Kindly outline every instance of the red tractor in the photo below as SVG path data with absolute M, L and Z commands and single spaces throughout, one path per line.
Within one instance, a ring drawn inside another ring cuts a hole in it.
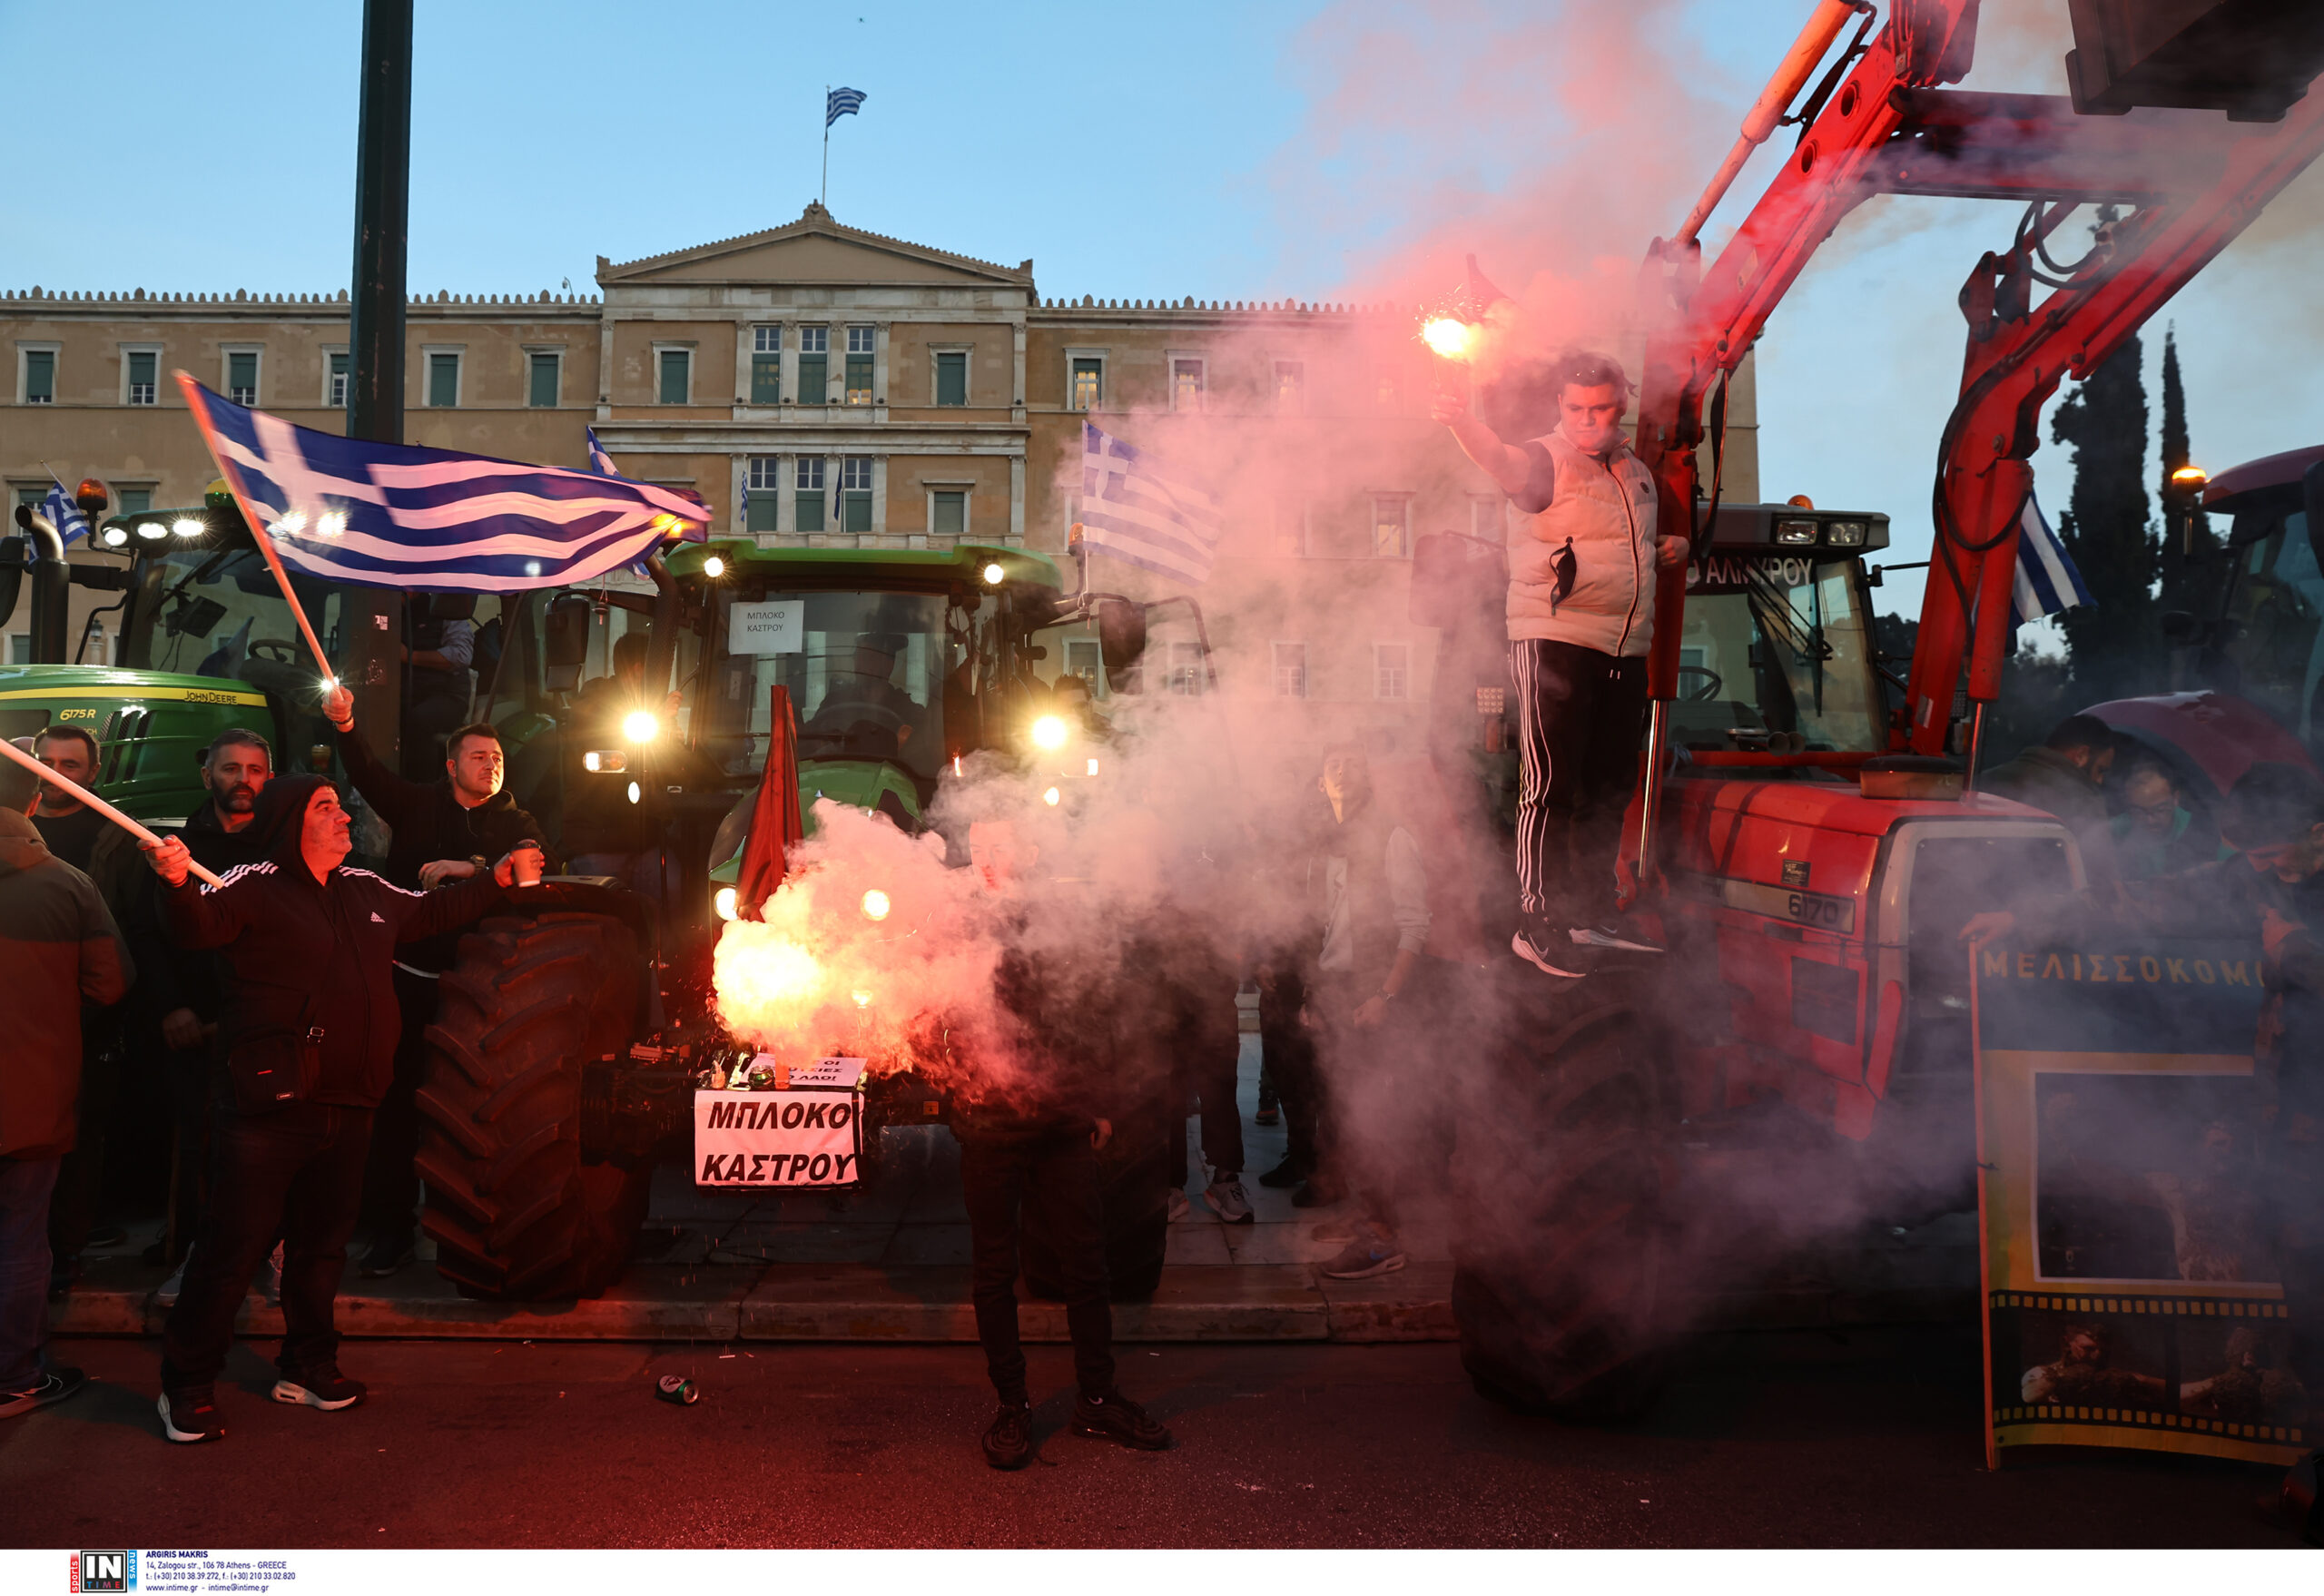
M 1480 1390 L 1519 1407 L 1591 1416 L 1637 1408 L 1699 1291 L 1743 1241 L 1856 1217 L 1962 1207 L 1974 1188 L 1965 921 L 2021 893 L 2077 887 L 2083 870 L 2072 836 L 2050 816 L 1974 791 L 1985 713 L 1997 696 L 2039 410 L 2065 376 L 2087 377 L 2324 148 L 2324 95 L 2306 94 L 2324 59 L 2319 8 L 2086 0 L 2074 5 L 2070 98 L 1948 90 L 1971 66 L 1978 0 L 1898 0 L 1876 33 L 1873 6 L 1824 0 L 1679 235 L 1648 252 L 1651 324 L 1635 446 L 1659 481 L 1661 535 L 1692 539 L 1696 559 L 1663 576 L 1651 668 L 1653 714 L 1630 849 L 1642 906 L 1659 912 L 1669 952 L 1552 993 L 1530 971 L 1496 974 L 1487 1000 L 1507 1016 L 1463 1122 L 1464 1214 L 1452 1295 L 1465 1363 Z M 2010 246 L 1980 259 L 1960 294 L 1968 336 L 1961 394 L 1938 451 L 1933 561 L 1901 709 L 1881 709 L 1861 556 L 1886 540 L 1885 517 L 1783 506 L 1719 507 L 1699 481 L 1699 448 L 1718 448 L 1725 386 L 1810 256 L 1855 205 L 1877 193 L 2004 199 L 2024 208 Z M 1706 265 L 1695 234 L 1749 153 L 1781 121 L 1797 124 L 1797 147 L 1718 259 Z M 2091 203 L 2117 208 L 2081 261 L 2056 267 L 2043 246 L 2073 212 Z M 1500 682 L 1451 649 L 1440 665 L 1439 703 L 1467 715 L 1465 694 Z M 1431 605 L 1490 592 L 1456 559 L 1464 578 L 1415 587 Z M 1856 34 L 1804 100 L 1800 91 L 1853 17 Z

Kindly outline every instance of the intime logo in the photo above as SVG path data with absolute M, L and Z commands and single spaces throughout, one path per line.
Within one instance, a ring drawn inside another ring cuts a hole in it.
M 71 1590 L 75 1592 L 128 1592 L 136 1590 L 136 1554 L 133 1550 L 84 1551 L 76 1553 L 73 1567 Z

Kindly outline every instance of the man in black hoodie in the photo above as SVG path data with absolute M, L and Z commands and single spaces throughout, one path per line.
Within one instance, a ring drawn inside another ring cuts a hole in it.
M 160 1411 L 166 1439 L 190 1444 L 222 1435 L 212 1393 L 247 1281 L 279 1234 L 286 1245 L 281 1295 L 285 1325 L 274 1399 L 336 1411 L 361 1401 L 365 1389 L 336 1368 L 335 1296 L 354 1223 L 372 1113 L 391 1081 L 399 1020 L 389 973 L 398 945 L 439 934 L 471 921 L 499 899 L 515 876 L 516 855 L 440 892 L 410 892 L 342 862 L 350 850 L 349 818 L 330 782 L 313 776 L 276 779 L 261 795 L 253 823 L 264 857 L 233 871 L 214 889 L 193 882 L 185 843 L 171 836 L 148 851 L 166 887 L 162 908 L 172 936 L 187 947 L 221 949 L 229 968 L 222 1026 L 228 1053 L 215 1131 L 216 1188 L 179 1298 L 164 1326 Z
M 483 724 L 460 726 L 449 734 L 442 781 L 409 782 L 378 760 L 354 728 L 351 694 L 341 686 L 325 703 L 351 783 L 393 831 L 384 874 L 395 886 L 427 891 L 480 872 L 482 862 L 543 836 L 542 827 L 503 787 L 505 758 L 497 732 Z M 370 1238 L 359 1269 L 367 1278 L 389 1276 L 412 1261 L 419 1183 L 414 1167 L 419 1131 L 415 1098 L 424 1063 L 424 1030 L 437 1016 L 439 975 L 455 962 L 458 937 L 448 932 L 404 948 L 397 956 L 393 980 L 403 1027 L 392 1083 L 379 1108 L 365 1180 L 359 1227 Z

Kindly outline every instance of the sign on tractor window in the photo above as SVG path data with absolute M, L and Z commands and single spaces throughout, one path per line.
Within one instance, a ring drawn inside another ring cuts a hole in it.
M 736 655 L 796 654 L 804 650 L 804 599 L 734 603 L 730 611 L 729 652 Z

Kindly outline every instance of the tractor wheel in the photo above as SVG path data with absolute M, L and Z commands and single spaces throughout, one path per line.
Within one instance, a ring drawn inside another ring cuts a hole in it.
M 424 1072 L 417 1096 L 421 1130 L 418 1167 L 427 1188 L 422 1227 L 437 1242 L 438 1271 L 468 1296 L 517 1301 L 559 1300 L 600 1295 L 622 1272 L 644 1212 L 650 1171 L 584 1161 L 580 1138 L 584 1065 L 627 1049 L 645 967 L 634 934 L 618 920 L 604 915 L 550 910 L 530 917 L 495 916 L 460 941 L 457 964 L 441 977 L 438 1018 L 427 1029 Z
M 1672 1265 L 1676 1236 L 1669 1219 L 1669 1165 L 1664 1109 L 1649 1039 L 1636 1010 L 1619 996 L 1565 1020 L 1545 1044 L 1503 1059 L 1484 1102 L 1463 1117 L 1456 1167 L 1464 1185 L 1464 1227 L 1456 1243 L 1452 1299 L 1463 1365 L 1480 1394 L 1512 1409 L 1587 1422 L 1613 1422 L 1640 1415 L 1659 1396 L 1674 1334 Z

